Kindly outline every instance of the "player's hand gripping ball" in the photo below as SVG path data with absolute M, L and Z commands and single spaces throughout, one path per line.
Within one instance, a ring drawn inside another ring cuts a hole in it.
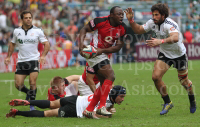
M 97 53 L 97 51 L 93 46 L 89 45 L 87 45 L 86 48 L 85 47 L 82 51 L 83 56 L 84 54 L 84 58 L 89 59 L 95 57 Z

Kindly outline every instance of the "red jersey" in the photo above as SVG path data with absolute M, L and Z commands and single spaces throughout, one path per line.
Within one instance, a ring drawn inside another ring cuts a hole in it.
M 93 37 L 93 38 L 90 44 L 91 45 L 96 48 L 108 48 L 112 46 L 115 42 L 115 41 L 119 39 L 122 40 L 124 36 L 125 38 L 126 32 L 126 26 L 122 21 L 122 24 L 115 27 L 110 25 L 110 21 L 109 20 L 110 16 L 107 16 L 103 17 L 99 17 L 92 20 L 89 23 L 90 28 L 95 31 Z
M 50 91 L 52 91 L 52 88 L 49 88 L 48 91 L 48 100 L 53 101 L 58 99 L 61 98 L 65 97 L 66 93 L 64 90 L 64 94 L 54 94 Z
M 52 88 L 49 88 L 48 91 L 48 100 L 53 101 L 63 97 L 65 97 L 66 93 L 64 90 L 64 94 L 53 94 L 52 92 Z M 65 78 L 62 79 L 65 81 L 65 87 L 69 85 L 69 83 L 67 79 Z
M 86 63 L 86 68 L 85 66 L 84 73 L 82 75 L 83 82 L 84 81 L 87 85 L 86 78 L 87 73 L 94 74 L 95 74 L 94 78 L 93 79 L 94 83 L 97 84 L 99 83 L 99 81 L 95 73 L 93 68 L 89 67 L 88 63 Z

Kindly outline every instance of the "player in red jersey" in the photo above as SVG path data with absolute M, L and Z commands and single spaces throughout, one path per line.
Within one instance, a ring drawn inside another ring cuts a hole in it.
M 95 72 L 94 69 L 89 66 L 87 62 L 83 73 L 82 76 L 81 75 L 78 81 L 78 89 L 80 93 L 81 96 L 86 96 L 94 93 L 95 90 L 99 87 L 100 83 L 96 75 L 95 76 Z
M 94 35 L 92 41 L 90 45 L 95 46 L 93 47 L 97 48 L 97 53 L 96 57 L 90 59 L 86 59 L 90 67 L 94 68 L 94 70 L 97 74 L 99 81 L 100 79 L 101 86 L 95 91 L 94 96 L 91 102 L 84 112 L 82 113 L 87 117 L 92 118 L 94 108 L 100 100 L 100 104 L 97 110 L 97 114 L 109 116 L 111 113 L 107 111 L 105 107 L 106 99 L 110 90 L 111 87 L 115 79 L 114 72 L 110 64 L 107 54 L 117 52 L 122 48 L 124 44 L 123 39 L 126 35 L 126 25 L 121 21 L 123 21 L 124 13 L 122 9 L 118 6 L 114 6 L 110 11 L 110 15 L 109 16 L 101 17 L 96 18 L 92 20 L 85 26 L 81 29 L 79 37 L 79 47 L 80 53 L 83 57 L 82 50 L 86 47 L 83 43 L 85 37 L 87 32 L 91 32 L 94 31 Z M 113 46 L 114 44 L 115 42 L 115 46 Z
M 77 82 L 80 76 L 81 75 L 72 75 L 65 78 L 62 78 L 58 76 L 56 76 L 52 79 L 50 83 L 51 87 L 48 90 L 48 100 L 52 101 L 68 96 L 74 95 L 78 95 L 78 84 Z

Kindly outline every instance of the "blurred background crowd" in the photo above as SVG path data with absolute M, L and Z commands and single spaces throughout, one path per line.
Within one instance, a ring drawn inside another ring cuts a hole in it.
M 151 16 L 150 9 L 152 5 L 159 2 L 164 3 L 169 7 L 170 16 L 178 23 L 182 33 L 184 37 L 184 43 L 198 43 L 200 39 L 200 2 L 197 0 L 173 0 L 169 1 L 165 0 L 0 0 L 0 53 L 7 52 L 8 48 L 8 43 L 11 42 L 13 29 L 21 26 L 20 16 L 20 12 L 24 10 L 30 10 L 33 14 L 33 25 L 43 29 L 51 45 L 51 50 L 72 49 L 72 57 L 76 62 L 80 57 L 78 49 L 77 37 L 81 28 L 86 24 L 93 18 L 97 16 L 105 15 L 109 14 L 109 9 L 113 6 L 118 5 L 124 9 L 128 7 L 132 7 L 135 11 L 135 21 L 141 24 L 145 23 Z M 135 53 L 134 45 L 141 45 L 145 43 L 146 36 L 145 38 L 141 37 L 142 36 L 136 37 L 130 27 L 129 32 L 133 37 L 133 39 L 130 38 L 126 40 L 126 43 L 124 47 L 121 52 L 121 54 L 125 54 L 126 56 L 125 60 L 134 61 Z M 89 44 L 93 33 L 88 33 L 84 42 L 86 45 Z M 39 51 L 43 51 L 43 45 L 39 43 L 38 47 Z M 71 65 L 75 65 L 77 63 L 72 61 Z M 128 21 L 124 21 L 129 27 Z M 99 15 L 95 15 L 98 11 Z M 107 13 L 104 13 L 105 10 Z

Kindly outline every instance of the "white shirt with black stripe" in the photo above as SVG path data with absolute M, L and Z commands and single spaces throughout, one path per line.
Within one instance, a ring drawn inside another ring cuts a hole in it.
M 19 48 L 18 57 L 18 62 L 22 62 L 35 60 L 39 60 L 40 54 L 38 50 L 38 43 L 40 42 L 42 43 L 48 41 L 45 35 L 44 34 L 43 30 L 34 26 L 31 27 L 31 28 L 26 31 L 21 27 L 17 28 L 15 28 L 13 34 L 13 38 L 11 42 L 17 44 L 15 45 Z
M 186 49 L 183 43 L 183 37 L 181 33 L 178 25 L 175 21 L 170 18 L 166 18 L 165 20 L 160 26 L 155 24 L 153 20 L 151 19 L 146 22 L 147 23 L 143 25 L 143 27 L 146 32 L 150 31 L 150 30 L 154 32 L 154 36 L 153 37 L 160 39 L 168 38 L 172 32 L 178 32 L 179 34 L 179 41 L 175 43 L 169 44 L 170 43 L 165 43 L 160 45 L 160 52 L 161 52 L 168 58 L 173 59 L 181 56 L 185 54 L 186 53 Z

